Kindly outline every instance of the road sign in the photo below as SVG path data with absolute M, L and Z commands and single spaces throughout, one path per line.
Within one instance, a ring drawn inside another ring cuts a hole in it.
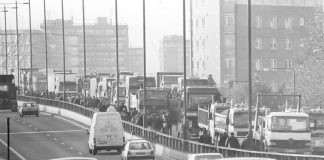
M 83 84 L 83 89 L 88 90 L 89 90 L 90 86 L 89 82 L 88 81 L 84 81 Z

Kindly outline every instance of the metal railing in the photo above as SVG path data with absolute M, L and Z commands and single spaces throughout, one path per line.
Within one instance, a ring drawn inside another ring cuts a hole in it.
M 282 160 L 324 160 L 324 156 L 312 155 L 287 154 L 281 153 L 262 152 L 228 148 L 205 144 L 200 143 L 192 141 L 186 141 L 180 138 L 175 137 L 168 135 L 149 129 L 144 128 L 140 126 L 127 121 L 123 121 L 123 126 L 125 131 L 133 135 L 137 136 L 142 137 L 154 143 L 162 145 L 182 152 L 189 153 L 206 153 L 217 152 L 221 153 L 225 157 L 264 157 L 277 159 Z M 38 97 L 18 96 L 18 100 L 25 101 L 34 101 L 40 104 L 56 107 L 67 110 L 72 111 L 90 118 L 92 118 L 93 112 L 97 112 L 90 108 L 86 108 L 80 105 L 75 104 L 56 100 L 40 98 Z

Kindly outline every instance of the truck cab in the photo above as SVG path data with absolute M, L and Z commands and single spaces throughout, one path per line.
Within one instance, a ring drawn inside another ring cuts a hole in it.
M 315 109 L 311 109 L 304 112 L 310 115 L 310 120 L 311 136 L 312 144 L 313 154 L 322 155 L 324 155 L 324 138 L 323 140 L 324 134 L 324 109 L 319 108 Z
M 264 117 L 260 116 L 258 120 L 258 128 L 254 134 L 256 139 L 260 140 L 260 146 L 262 151 L 273 152 L 289 153 L 294 154 L 312 154 L 311 141 L 311 133 L 309 119 L 309 115 L 305 113 L 297 112 L 272 112 Z

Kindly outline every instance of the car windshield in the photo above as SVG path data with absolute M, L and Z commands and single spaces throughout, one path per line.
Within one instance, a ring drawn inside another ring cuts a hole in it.
M 129 149 L 130 150 L 148 150 L 152 148 L 150 144 L 147 142 L 132 142 L 131 144 L 130 142 Z
M 198 155 L 200 156 L 196 156 L 194 160 L 212 160 L 224 158 L 220 155 Z
M 198 110 L 198 106 L 200 105 L 201 106 L 209 105 L 212 101 L 212 95 L 204 94 L 192 94 L 194 95 L 189 95 L 189 109 L 192 110 Z
M 275 116 L 271 118 L 271 130 L 276 131 L 308 131 L 310 130 L 309 119 L 306 117 L 297 117 L 285 116 L 287 117 L 281 116 Z

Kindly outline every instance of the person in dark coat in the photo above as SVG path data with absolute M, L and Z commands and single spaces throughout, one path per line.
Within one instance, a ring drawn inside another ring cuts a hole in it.
M 234 135 L 234 133 L 231 133 L 231 136 L 227 139 L 226 146 L 227 147 L 238 149 L 240 148 L 240 145 L 238 140 Z M 233 150 L 229 150 L 228 152 L 228 156 L 230 157 L 234 157 L 236 156 L 236 152 Z
M 228 139 L 226 143 L 226 147 L 235 148 L 240 148 L 240 145 L 238 140 L 234 135 L 234 133 L 231 133 L 231 135 Z
M 224 147 L 226 143 L 226 141 L 228 137 L 226 133 L 223 133 L 220 138 L 219 143 L 218 141 L 218 146 L 220 146 Z

